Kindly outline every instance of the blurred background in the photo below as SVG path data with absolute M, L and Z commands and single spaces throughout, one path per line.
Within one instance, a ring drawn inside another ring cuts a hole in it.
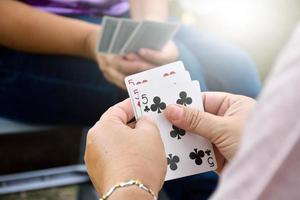
M 178 16 L 182 22 L 188 24 L 196 26 L 200 29 L 208 32 L 226 40 L 230 41 L 234 44 L 246 50 L 252 57 L 256 63 L 263 79 L 274 62 L 279 52 L 286 42 L 300 17 L 300 0 L 171 0 L 171 11 L 174 16 Z
M 288 39 L 297 22 L 300 18 L 300 0 L 170 0 L 170 9 L 172 18 L 186 24 L 194 26 L 201 30 L 217 36 L 222 39 L 226 40 L 247 51 L 256 63 L 262 80 L 264 80 L 280 51 L 284 46 Z M 0 196 L 0 200 L 65 200 L 75 200 L 78 189 L 76 186 L 52 189 L 32 192 L 28 192 L 6 196 Z M 78 160 L 70 158 L 80 152 L 78 151 L 67 152 L 64 156 L 58 157 L 51 157 L 51 153 L 45 159 L 53 160 L 58 163 L 65 164 L 74 164 Z M 77 133 L 78 139 L 76 145 L 80 146 L 80 133 Z M 60 140 L 58 133 L 57 138 L 42 138 L 49 140 Z M 59 160 L 63 157 L 70 157 L 68 161 Z M 31 152 L 34 158 L 35 153 L 33 149 L 29 149 L 28 152 Z M 32 138 L 32 141 L 38 140 L 41 138 Z M 4 138 L 0 146 L 5 144 Z M 65 141 L 64 146 L 69 142 Z M 66 130 L 76 132 L 75 130 Z M 57 146 L 58 149 L 63 147 Z M 75 145 L 73 143 L 68 145 Z

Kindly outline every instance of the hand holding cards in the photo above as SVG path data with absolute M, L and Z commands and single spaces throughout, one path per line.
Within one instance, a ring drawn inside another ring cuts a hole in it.
M 97 48 L 98 51 L 105 53 L 121 55 L 127 54 L 132 52 L 135 53 L 141 48 L 146 48 L 156 50 L 161 50 L 164 46 L 172 37 L 178 29 L 178 24 L 174 23 L 166 23 L 150 21 L 144 21 L 138 22 L 130 19 L 107 17 L 106 15 L 103 20 L 102 31 L 102 35 Z
M 200 91 L 200 86 L 198 81 L 192 81 L 188 72 L 186 71 L 182 62 L 179 61 L 126 77 L 125 82 L 135 114 L 136 120 L 143 116 L 148 116 L 154 119 L 160 131 L 163 142 L 165 147 L 168 164 L 168 169 L 166 177 L 166 180 L 169 180 L 204 172 L 215 170 L 217 167 L 213 147 L 209 141 L 202 137 L 185 131 L 173 125 L 165 119 L 163 112 L 167 105 L 174 104 L 179 104 L 183 106 L 188 106 L 203 110 L 202 99 Z

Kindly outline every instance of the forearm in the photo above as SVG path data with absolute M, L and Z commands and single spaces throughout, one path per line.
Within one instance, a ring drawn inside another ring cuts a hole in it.
M 133 19 L 139 20 L 146 19 L 158 21 L 167 21 L 169 13 L 168 10 L 168 0 L 142 0 L 144 1 L 138 0 L 130 0 L 131 14 Z
M 81 21 L 44 12 L 19 2 L 10 0 L 0 0 L 0 25 L 1 29 L 0 34 L 0 44 L 7 47 L 28 52 L 51 54 L 55 54 L 76 55 L 80 56 L 91 57 L 91 50 L 87 49 L 85 42 L 88 34 L 99 27 L 95 25 Z

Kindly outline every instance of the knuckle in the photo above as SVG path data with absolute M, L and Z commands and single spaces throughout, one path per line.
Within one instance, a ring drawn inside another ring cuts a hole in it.
M 84 155 L 84 159 L 85 163 L 88 163 L 89 161 L 89 156 L 90 150 L 92 147 L 93 142 L 95 139 L 94 140 L 95 136 L 95 131 L 94 133 L 93 128 L 91 128 L 88 132 L 86 140 L 86 146 Z
M 96 134 L 95 127 L 93 127 L 90 129 L 89 130 L 87 134 L 87 144 L 90 144 L 93 140 L 94 142 L 96 135 L 95 137 Z
M 84 162 L 87 163 L 89 162 L 89 157 L 87 152 L 85 152 L 84 157 Z
M 87 135 L 86 140 L 87 145 L 92 144 L 95 142 L 95 141 L 101 134 L 98 133 L 101 132 L 103 125 L 103 123 L 98 121 L 93 127 L 89 129 Z

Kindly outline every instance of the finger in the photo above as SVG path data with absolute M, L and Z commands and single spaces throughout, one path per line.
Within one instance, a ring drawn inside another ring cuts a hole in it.
M 124 89 L 125 87 L 124 83 L 125 75 L 113 68 L 109 68 L 105 69 L 105 74 L 108 78 L 107 80 L 115 84 L 119 87 Z
M 216 137 L 218 137 L 217 133 L 220 133 L 216 130 L 219 130 L 221 123 L 222 125 L 222 121 L 221 117 L 205 112 L 200 111 L 196 109 L 190 108 L 188 108 L 184 106 L 173 104 L 175 105 L 169 105 L 164 112 L 165 116 L 171 123 L 180 128 L 188 131 L 202 136 L 208 139 L 212 142 L 214 142 Z
M 130 61 L 143 61 L 143 59 L 138 55 L 134 53 L 130 53 L 126 55 L 125 58 Z
M 134 113 L 130 102 L 130 99 L 129 98 L 111 107 L 101 116 L 100 121 L 100 122 L 106 120 L 114 120 L 123 124 L 125 124 L 134 117 Z
M 108 67 L 109 64 L 103 55 L 99 54 L 97 54 L 97 59 L 99 64 L 99 68 L 103 71 L 104 70 Z
M 205 111 L 215 115 L 223 116 L 229 106 L 235 101 L 236 97 L 235 96 L 237 95 L 233 95 L 229 93 L 221 92 L 203 92 L 202 94 L 204 109 Z
M 142 58 L 148 62 L 158 64 L 158 65 L 162 63 L 160 62 L 163 62 L 164 58 L 163 60 L 162 52 L 161 51 L 157 51 L 149 49 L 148 49 L 143 48 L 138 51 L 138 55 L 142 57 Z
M 127 74 L 131 74 L 143 71 L 149 69 L 154 65 L 143 61 L 129 61 L 125 59 L 120 59 L 118 65 L 119 63 L 120 68 L 119 68 L 121 72 Z
M 125 89 L 125 84 L 121 83 L 119 80 L 115 80 L 115 78 L 110 75 L 106 72 L 103 72 L 103 74 L 106 80 L 111 83 L 122 89 Z
M 217 163 L 217 167 L 216 171 L 218 174 L 222 174 L 221 173 L 226 163 L 226 161 L 224 157 L 219 150 L 215 145 L 213 145 L 213 149 L 214 149 L 215 156 Z
M 143 117 L 137 121 L 135 128 L 141 130 L 143 130 L 143 132 L 148 133 L 159 133 L 159 130 L 156 124 L 151 118 L 147 117 Z
M 112 68 L 113 68 L 119 71 L 120 65 L 120 60 L 123 59 L 121 56 L 111 56 L 108 60 L 109 67 Z
M 113 76 L 112 78 L 108 73 L 104 72 L 103 71 L 103 75 L 108 82 L 117 86 L 118 87 L 119 87 L 123 89 L 122 85 L 121 87 L 119 83 L 116 83 L 114 79 L 113 80 Z

